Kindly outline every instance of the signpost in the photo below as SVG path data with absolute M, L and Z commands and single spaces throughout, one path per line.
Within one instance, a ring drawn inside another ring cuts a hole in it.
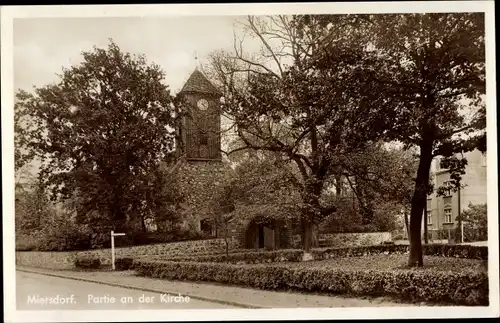
M 111 241 L 112 265 L 112 270 L 115 270 L 115 252 L 114 237 L 117 236 L 125 236 L 125 233 L 115 233 L 112 229 L 111 234 Z

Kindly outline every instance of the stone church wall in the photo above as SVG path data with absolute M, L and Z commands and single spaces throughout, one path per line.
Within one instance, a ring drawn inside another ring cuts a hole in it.
M 166 259 L 176 257 L 196 254 L 221 253 L 225 251 L 225 243 L 224 239 L 208 239 L 206 240 L 198 240 L 177 242 L 162 244 L 145 245 L 128 247 L 120 247 L 115 249 L 115 254 L 116 258 L 128 257 L 133 258 L 143 256 L 162 256 Z M 47 252 L 29 251 L 16 251 L 16 265 L 38 268 L 55 269 L 75 269 L 75 260 L 80 257 L 92 257 L 99 258 L 103 265 L 111 265 L 111 249 L 107 248 L 105 249 L 99 249 L 80 251 Z M 230 250 L 237 248 L 230 239 L 229 242 Z
M 191 229 L 200 231 L 200 220 L 207 218 L 213 218 L 213 215 L 209 213 L 210 209 L 209 200 L 216 189 L 224 184 L 227 180 L 231 178 L 233 171 L 227 163 L 212 161 L 188 161 L 178 169 L 178 176 L 182 191 L 186 199 L 183 205 L 185 222 L 185 226 L 187 226 Z

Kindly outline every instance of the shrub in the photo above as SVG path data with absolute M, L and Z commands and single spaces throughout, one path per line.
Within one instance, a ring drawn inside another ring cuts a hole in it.
M 130 234 L 131 239 L 133 245 L 143 245 L 163 243 L 192 240 L 198 240 L 203 238 L 203 234 L 190 230 L 179 230 L 181 229 L 167 232 L 139 232 Z
M 395 236 L 394 234 L 393 240 L 403 240 L 404 238 L 403 234 L 396 234 Z
M 39 243 L 38 241 L 38 237 L 34 234 L 30 234 L 16 233 L 15 240 L 15 250 L 18 251 L 36 251 L 38 248 Z
M 67 213 L 59 214 L 49 205 L 39 207 L 43 210 L 37 216 L 22 214 L 26 213 L 26 209 L 17 210 L 20 214 L 15 213 L 24 219 L 16 219 L 18 227 L 16 229 L 16 251 L 58 251 L 85 250 L 91 248 L 91 231 L 87 226 L 78 224 Z M 36 227 L 32 226 L 32 222 L 25 222 L 34 217 L 38 219 Z M 24 223 L 28 223 L 25 228 L 19 228 Z M 38 211 L 29 209 L 33 212 Z
M 384 254 L 403 253 L 408 253 L 409 246 L 405 245 L 383 245 L 367 246 L 351 248 L 331 248 L 312 250 L 315 259 L 320 259 L 340 257 L 351 256 L 359 256 L 386 253 Z M 484 260 L 488 260 L 488 246 L 482 246 L 459 245 L 441 244 L 429 244 L 422 246 L 424 255 L 433 256 L 439 256 L 461 258 Z
M 473 241 L 488 241 L 487 211 L 487 204 L 476 204 L 478 205 L 469 204 L 469 208 L 460 215 L 463 220 L 464 232 L 464 241 L 470 242 Z
M 241 266 L 231 264 L 211 263 L 147 261 L 134 261 L 134 268 L 139 275 L 172 280 L 201 281 L 241 285 L 270 290 L 291 290 L 323 292 L 334 294 L 347 294 L 359 296 L 389 296 L 408 301 L 421 301 L 440 302 L 470 305 L 488 305 L 488 275 L 484 273 L 467 272 L 461 273 L 414 269 L 389 271 L 371 270 L 344 270 L 333 268 L 292 268 L 281 266 L 265 264 Z
M 152 232 L 134 231 L 124 230 L 126 235 L 115 239 L 115 247 L 123 247 L 144 245 L 168 243 L 173 242 L 195 240 L 199 240 L 204 238 L 202 234 L 188 230 L 175 230 L 167 232 Z M 97 230 L 92 233 L 92 247 L 95 248 L 110 248 L 110 232 L 111 228 Z
M 319 260 L 342 257 L 356 257 L 369 255 L 386 253 L 387 254 L 399 253 L 399 254 L 408 252 L 408 246 L 404 245 L 392 245 L 380 244 L 382 245 L 365 246 L 350 248 L 327 248 L 312 250 L 312 253 L 315 260 Z
M 401 206 L 394 203 L 389 202 L 379 201 L 374 208 L 374 216 L 371 224 L 375 231 L 393 231 L 398 227 L 397 220 L 401 212 Z
M 443 229 L 436 230 L 436 235 L 439 240 L 448 240 L 449 242 L 453 242 L 458 240 L 459 237 L 457 237 L 457 232 L 456 228 L 441 228 Z
M 131 258 L 119 258 L 115 260 L 115 269 L 118 270 L 130 270 L 132 267 L 133 263 L 133 259 Z
M 85 269 L 96 269 L 100 267 L 101 263 L 100 259 L 99 258 L 91 257 L 78 257 L 75 261 L 75 267 Z
M 91 248 L 91 236 L 90 229 L 83 225 L 76 224 L 72 220 L 65 217 L 61 217 L 53 219 L 45 225 L 43 229 L 39 233 L 39 239 L 36 248 L 37 251 L 56 251 L 79 250 L 86 250 Z
M 339 196 L 334 198 L 334 203 L 337 208 L 337 212 L 332 216 L 327 218 L 321 225 L 320 233 L 358 233 L 383 232 L 395 230 L 398 227 L 397 220 L 401 210 L 400 206 L 391 202 L 378 201 L 373 209 L 372 218 L 369 223 L 364 223 L 363 215 L 359 207 L 353 207 L 352 197 L 344 196 Z
M 423 246 L 423 250 L 425 255 L 441 256 L 448 257 L 465 258 L 469 259 L 488 260 L 488 246 L 455 245 L 445 244 L 430 244 Z
M 201 262 L 212 262 L 241 263 L 250 264 L 270 262 L 296 262 L 301 261 L 303 251 L 298 249 L 288 249 L 290 250 L 266 251 L 267 252 L 251 251 L 234 253 L 227 255 L 223 254 L 203 255 L 199 255 L 191 257 L 176 257 L 168 260 L 178 262 L 190 261 Z

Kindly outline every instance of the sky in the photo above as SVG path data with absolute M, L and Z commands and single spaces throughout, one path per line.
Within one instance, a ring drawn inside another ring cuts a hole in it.
M 233 51 L 234 33 L 241 34 L 241 25 L 237 24 L 245 17 L 221 15 L 222 16 L 168 16 L 158 17 L 74 18 L 16 18 L 13 25 L 14 47 L 14 88 L 30 91 L 33 86 L 41 86 L 57 81 L 62 68 L 77 64 L 82 61 L 81 51 L 89 51 L 95 46 L 103 48 L 108 46 L 110 37 L 125 52 L 136 54 L 144 54 L 148 62 L 158 64 L 166 73 L 166 83 L 174 93 L 178 92 L 197 65 L 196 55 L 201 63 L 206 62 L 208 54 L 217 50 Z M 258 52 L 260 45 L 259 41 L 246 37 L 244 45 L 247 53 Z
M 197 65 L 195 54 L 199 57 L 200 63 L 206 62 L 207 55 L 213 51 L 223 49 L 231 51 L 233 47 L 233 32 L 235 24 L 242 17 L 236 16 L 174 16 L 170 17 L 150 17 L 146 18 L 136 17 L 110 18 L 31 18 L 14 20 L 14 89 L 32 90 L 33 85 L 38 87 L 57 81 L 56 73 L 61 72 L 63 66 L 68 67 L 82 61 L 81 52 L 91 50 L 93 46 L 104 48 L 108 46 L 110 37 L 125 52 L 145 55 L 148 62 L 156 62 L 166 73 L 166 82 L 174 93 L 179 90 Z M 253 43 L 251 39 L 247 44 L 251 47 Z
M 207 62 L 207 57 L 211 52 L 219 50 L 233 51 L 234 35 L 242 35 L 241 23 L 243 16 L 166 16 L 162 17 L 72 18 L 14 18 L 14 90 L 22 89 L 31 92 L 34 86 L 39 87 L 58 81 L 62 68 L 82 63 L 82 51 L 92 50 L 94 46 L 105 48 L 109 45 L 111 39 L 119 46 L 122 51 L 134 54 L 144 54 L 148 63 L 157 63 L 166 74 L 164 82 L 169 86 L 173 94 L 179 91 L 197 66 Z M 245 51 L 254 52 L 259 50 L 260 44 L 257 40 L 245 37 Z M 41 164 L 36 160 L 31 163 L 29 173 L 36 173 Z

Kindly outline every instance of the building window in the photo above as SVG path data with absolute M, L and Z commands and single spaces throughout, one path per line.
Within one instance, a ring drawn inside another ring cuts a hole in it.
M 444 210 L 444 218 L 445 218 L 444 222 L 447 223 L 452 223 L 452 210 L 450 206 L 446 206 Z
M 450 181 L 444 181 L 443 184 L 443 186 L 448 187 L 449 187 L 451 191 L 452 186 L 453 188 L 453 183 Z
M 443 158 L 440 157 L 436 159 L 436 171 L 443 171 L 448 169 L 445 167 L 443 167 Z
M 429 209 L 427 212 L 427 224 L 431 225 L 432 223 L 432 213 Z
M 445 191 L 448 196 L 452 194 L 452 192 L 453 188 L 452 190 L 453 185 L 451 181 L 444 181 L 443 184 L 444 189 L 445 187 Z
M 208 135 L 206 131 L 200 131 L 199 136 L 200 145 L 208 145 Z

